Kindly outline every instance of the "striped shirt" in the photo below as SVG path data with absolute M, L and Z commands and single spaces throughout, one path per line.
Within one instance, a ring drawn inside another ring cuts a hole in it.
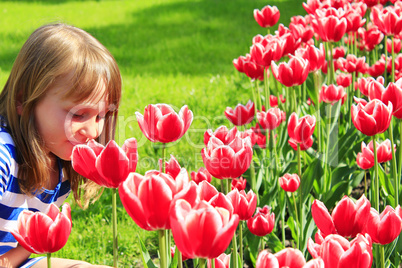
M 41 193 L 31 197 L 21 193 L 17 178 L 18 168 L 16 149 L 11 137 L 4 125 L 0 127 L 0 255 L 17 246 L 17 242 L 8 230 L 12 229 L 16 229 L 18 216 L 24 210 L 30 210 L 34 212 L 38 211 L 46 213 L 49 208 L 51 203 L 55 203 L 59 208 L 67 197 L 70 191 L 70 183 L 63 176 L 60 160 L 58 160 L 59 170 L 59 182 L 54 190 L 43 190 Z

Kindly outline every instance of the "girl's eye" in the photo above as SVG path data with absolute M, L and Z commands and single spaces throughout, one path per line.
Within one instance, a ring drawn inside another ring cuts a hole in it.
M 84 116 L 84 114 L 72 113 L 72 118 L 77 119 L 82 119 Z
M 106 116 L 104 115 L 98 115 L 97 117 L 97 121 L 104 120 Z

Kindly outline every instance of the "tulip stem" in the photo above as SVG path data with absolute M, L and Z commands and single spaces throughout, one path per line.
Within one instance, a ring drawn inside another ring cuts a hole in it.
M 204 268 L 206 265 L 205 266 L 206 262 L 206 259 L 204 259 L 200 258 L 199 261 L 198 267 L 200 268 Z
M 385 59 L 385 63 L 384 78 L 384 85 L 387 85 L 388 84 L 387 79 L 388 81 L 387 76 L 387 58 L 388 58 L 386 46 L 387 45 L 387 41 L 388 37 L 386 36 L 385 35 L 384 42 L 384 46 L 385 50 L 384 48 Z
M 334 66 L 333 57 L 333 53 L 332 48 L 333 50 L 333 44 L 332 42 L 328 42 L 329 52 L 329 61 L 327 65 L 328 73 L 329 74 L 328 85 L 333 84 L 334 78 Z
M 399 169 L 398 176 L 394 179 L 396 179 L 395 186 L 398 186 L 395 188 L 396 196 L 398 196 L 394 199 L 397 199 L 398 197 L 398 201 L 397 205 L 399 204 L 399 191 L 400 179 L 402 175 L 402 142 L 400 142 L 399 149 Z M 400 136 L 402 133 L 402 120 L 399 120 L 400 132 Z M 393 148 L 392 149 L 393 151 Z
M 367 172 L 365 172 L 364 177 L 364 191 L 366 198 L 367 196 Z
M 321 147 L 321 120 L 320 111 L 319 92 L 319 87 L 320 83 L 319 78 L 319 74 L 317 70 L 315 73 L 314 71 L 314 84 L 315 86 L 317 111 L 316 110 L 317 115 L 318 139 L 318 152 L 320 153 L 322 148 Z
M 118 249 L 117 230 L 117 213 L 116 208 L 117 192 L 116 188 L 112 188 L 112 216 L 113 236 L 113 263 L 114 267 L 118 267 Z
M 251 81 L 251 88 L 252 94 L 254 105 L 255 115 L 257 115 L 257 112 L 258 110 L 256 96 L 254 86 L 252 80 Z
M 159 242 L 160 258 L 160 262 L 161 268 L 166 268 L 168 267 L 167 262 L 167 256 L 166 239 L 167 239 L 165 230 L 159 230 L 158 232 L 159 238 Z
M 380 256 L 381 260 L 381 268 L 385 268 L 385 253 L 384 246 L 382 245 L 380 245 L 380 254 L 381 258 Z
M 165 173 L 166 173 L 165 157 L 167 156 L 165 156 L 166 152 L 166 144 L 164 143 L 162 143 L 162 172 Z
M 394 36 L 391 37 L 392 43 L 392 52 L 391 50 L 392 54 L 392 75 L 391 78 L 392 76 L 392 81 L 394 84 L 395 80 L 395 60 L 394 45 Z
M 376 140 L 376 135 L 373 135 L 372 138 L 373 143 L 374 161 L 374 169 L 375 175 L 374 179 L 375 183 L 374 187 L 375 193 L 375 208 L 377 211 L 381 211 L 379 209 L 379 183 L 378 168 L 378 164 Z
M 299 238 L 298 245 L 300 249 L 301 240 L 300 242 L 301 236 L 301 231 L 299 219 L 298 214 L 298 212 L 296 200 L 294 192 L 292 192 L 292 195 L 295 209 L 295 213 L 296 223 L 298 227 L 298 240 Z
M 298 247 L 303 253 L 303 232 L 304 228 L 303 223 L 303 204 L 302 185 L 302 181 L 301 160 L 301 152 L 300 145 L 301 144 L 297 143 L 297 148 L 298 168 L 298 174 L 300 179 L 299 194 L 299 211 L 300 209 L 299 221 L 298 228 L 299 226 L 298 232 L 299 230 L 299 236 Z
M 240 221 L 239 226 L 239 251 L 241 263 L 240 263 L 239 267 L 243 267 L 243 223 L 244 222 Z
M 269 67 L 266 67 L 265 71 L 264 69 L 264 80 L 265 98 L 265 102 L 266 110 L 268 110 L 270 106 L 270 102 L 269 101 L 270 97 L 269 80 L 269 75 L 268 75 L 270 71 Z
M 211 259 L 211 268 L 215 268 L 215 258 L 213 259 Z
M 331 180 L 329 172 L 330 163 L 329 159 L 330 143 L 331 125 L 332 113 L 332 106 L 330 103 L 329 107 L 328 126 L 327 131 L 327 135 L 326 154 L 325 160 L 326 162 L 325 168 L 324 185 L 324 191 L 325 193 L 330 189 L 331 185 Z
M 47 268 L 51 268 L 51 253 L 47 253 Z
M 257 97 L 259 105 L 260 110 L 262 111 L 262 105 L 261 96 L 258 83 L 259 83 L 258 79 L 255 79 L 255 88 L 257 92 Z
M 238 257 L 237 244 L 236 233 L 235 233 L 232 240 L 233 251 L 231 257 L 232 257 L 232 261 L 234 265 L 234 268 L 238 268 L 239 267 L 238 264 Z
M 396 156 L 394 148 L 393 128 L 393 120 L 391 117 L 391 121 L 389 127 L 389 135 L 391 143 L 392 160 L 391 161 L 392 172 L 394 180 L 394 184 L 395 196 L 394 195 L 395 203 L 395 208 L 399 203 L 399 184 L 397 168 L 396 160 Z

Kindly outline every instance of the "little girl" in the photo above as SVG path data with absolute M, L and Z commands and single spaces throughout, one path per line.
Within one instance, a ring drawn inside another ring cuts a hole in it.
M 75 27 L 63 24 L 44 25 L 34 31 L 23 46 L 15 61 L 9 77 L 0 96 L 0 266 L 11 267 L 46 267 L 46 259 L 42 258 L 29 259 L 30 253 L 20 246 L 7 230 L 15 227 L 19 213 L 23 210 L 40 211 L 46 213 L 51 203 L 61 206 L 71 190 L 77 203 L 84 199 L 86 206 L 90 199 L 97 197 L 99 188 L 76 173 L 72 168 L 70 160 L 74 145 L 84 143 L 93 138 L 104 144 L 113 138 L 116 124 L 117 111 L 121 95 L 121 76 L 115 60 L 107 49 L 88 33 Z M 52 258 L 52 267 L 81 267 L 92 266 L 85 262 Z

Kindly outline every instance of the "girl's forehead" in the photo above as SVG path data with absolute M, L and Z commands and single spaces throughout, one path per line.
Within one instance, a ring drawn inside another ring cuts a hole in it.
M 87 104 L 88 106 L 92 105 L 96 105 L 101 102 L 106 103 L 108 99 L 107 85 L 105 81 L 102 77 L 97 77 L 96 80 L 92 78 L 86 79 L 82 79 L 82 81 L 77 81 L 74 72 L 70 72 L 57 78 L 53 86 L 54 90 L 51 89 L 50 95 L 51 93 L 58 95 L 60 94 L 62 98 L 75 103 Z

